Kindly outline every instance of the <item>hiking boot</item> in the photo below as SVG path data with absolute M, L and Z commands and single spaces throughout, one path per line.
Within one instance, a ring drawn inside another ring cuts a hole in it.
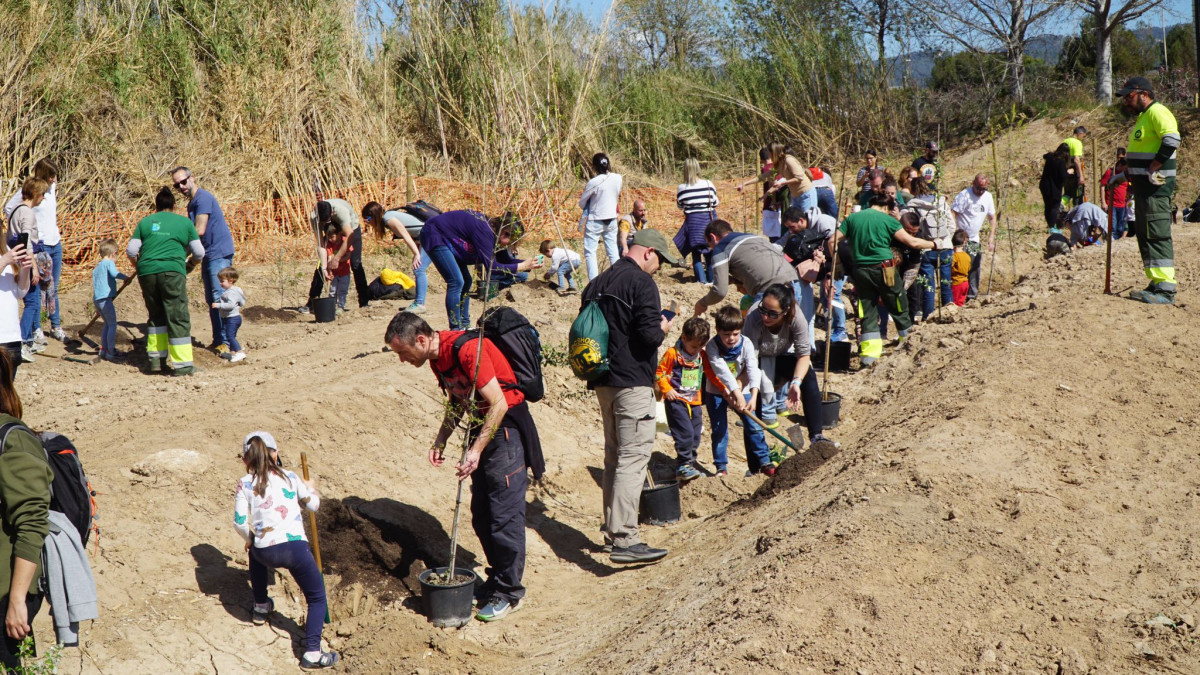
M 57 340 L 61 342 L 67 342 L 68 337 L 64 330 L 59 326 L 54 326 L 52 332 L 52 336 Z
M 176 377 L 189 376 L 203 372 L 201 369 L 192 366 L 181 368 L 177 368 L 173 369 L 172 375 Z
M 877 357 L 860 357 L 860 370 L 863 370 L 869 368 L 874 365 L 877 361 Z
M 274 604 L 273 599 L 268 598 L 266 609 L 260 609 L 256 602 L 252 608 L 252 621 L 253 625 L 262 625 L 266 622 L 269 615 L 274 609 Z
M 338 653 L 333 651 L 322 652 L 319 658 L 315 661 L 311 661 L 302 656 L 300 660 L 300 668 L 303 670 L 312 670 L 328 668 L 332 666 L 340 661 L 340 657 Z
M 1139 299 L 1148 304 L 1174 304 L 1174 294 L 1166 294 L 1159 292 L 1143 292 Z
M 213 349 L 218 356 L 224 355 L 230 353 L 230 349 L 228 345 L 224 343 L 220 343 L 222 344 L 210 345 L 210 349 Z
M 147 372 L 152 373 L 161 373 L 163 370 L 163 364 L 162 360 L 158 359 L 150 359 L 148 362 Z
M 421 315 L 426 313 L 426 308 L 424 304 L 411 303 L 402 311 L 406 312 Z
M 676 478 L 681 481 L 689 481 L 701 476 L 701 473 L 694 467 L 689 464 L 684 464 L 686 465 L 679 466 L 676 471 Z
M 34 353 L 29 343 L 23 343 L 21 350 L 21 361 L 25 363 L 32 363 L 35 361 L 34 357 Z
M 610 557 L 611 562 L 624 564 L 635 563 L 647 563 L 659 561 L 669 553 L 667 549 L 652 548 L 644 543 L 640 543 L 627 547 L 613 547 Z
M 512 602 L 494 595 L 476 614 L 476 618 L 484 622 L 491 622 L 500 620 L 509 614 L 519 610 L 521 606 L 521 600 Z

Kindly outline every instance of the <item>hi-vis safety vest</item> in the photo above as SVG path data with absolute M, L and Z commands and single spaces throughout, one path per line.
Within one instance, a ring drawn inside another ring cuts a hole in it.
M 1161 149 L 1164 140 L 1170 139 L 1176 149 L 1181 141 L 1176 120 L 1172 113 L 1161 103 L 1154 102 L 1146 110 L 1139 114 L 1127 147 L 1127 157 L 1128 167 L 1125 174 L 1132 176 L 1145 176 L 1149 174 L 1149 166 Z M 1175 177 L 1177 172 L 1177 151 L 1172 151 L 1159 170 L 1163 177 Z

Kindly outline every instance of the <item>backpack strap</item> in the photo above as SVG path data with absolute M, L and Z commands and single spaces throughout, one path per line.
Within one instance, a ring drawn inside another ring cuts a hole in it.
M 466 343 L 474 339 L 483 339 L 484 337 L 482 329 L 473 329 L 464 332 L 455 340 L 452 346 L 452 354 L 454 366 L 457 370 L 465 376 L 470 377 L 459 358 L 459 354 Z M 498 377 L 496 378 L 502 389 L 510 391 L 519 389 L 518 383 L 514 381 L 510 382 L 505 382 Z M 439 384 L 444 392 L 446 389 L 445 382 L 440 374 L 438 376 Z

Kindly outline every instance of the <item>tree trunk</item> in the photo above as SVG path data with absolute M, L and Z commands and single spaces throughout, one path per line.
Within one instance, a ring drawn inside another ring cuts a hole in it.
M 1096 96 L 1099 103 L 1108 106 L 1111 102 L 1113 92 L 1112 69 L 1111 32 L 1097 26 L 1096 33 Z
M 1011 74 L 1010 87 L 1010 94 L 1013 100 L 1020 104 L 1024 104 L 1024 44 L 1019 45 L 1010 49 L 1008 54 L 1009 70 Z

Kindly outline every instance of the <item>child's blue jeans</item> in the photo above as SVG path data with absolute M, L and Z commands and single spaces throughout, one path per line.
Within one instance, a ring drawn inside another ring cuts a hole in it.
M 225 328 L 226 336 L 231 352 L 241 352 L 242 348 L 240 344 L 237 340 L 237 333 L 242 323 L 242 315 L 227 317 L 223 319 Z M 349 279 L 349 277 L 344 278 Z
M 566 261 L 559 266 L 557 270 L 557 284 L 560 289 L 569 284 L 569 288 L 577 289 L 576 283 L 573 277 L 573 271 L 579 267 L 578 263 L 573 265 L 570 261 Z
M 724 397 L 718 394 L 712 394 L 705 397 L 712 428 L 711 432 L 714 460 L 717 470 L 725 470 L 727 466 L 728 424 L 727 416 L 728 404 Z M 743 418 L 743 437 L 750 472 L 756 473 L 769 462 L 769 451 L 762 428 L 756 423 L 748 418 Z M 743 393 L 747 403 L 750 397 L 748 393 Z
M 323 625 L 327 602 L 323 579 L 306 541 L 299 540 L 286 542 L 262 548 L 250 547 L 249 567 L 254 603 L 263 604 L 268 603 L 267 585 L 270 568 L 289 570 L 305 595 L 307 606 L 307 615 L 303 642 L 305 651 L 320 651 Z
M 95 305 L 103 323 L 101 334 L 101 356 L 113 356 L 115 352 L 115 344 L 117 325 L 117 319 L 114 304 L 112 298 L 94 299 Z

